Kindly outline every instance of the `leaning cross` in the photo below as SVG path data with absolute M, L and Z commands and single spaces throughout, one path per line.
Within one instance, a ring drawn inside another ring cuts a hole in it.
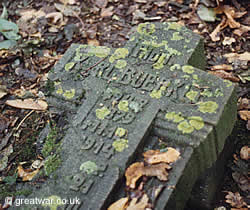
M 155 203 L 155 209 L 182 209 L 193 185 L 199 174 L 212 165 L 223 147 L 225 139 L 231 132 L 235 119 L 234 85 L 228 81 L 224 81 L 196 68 L 204 69 L 205 62 L 203 44 L 199 36 L 189 30 L 175 23 L 142 23 L 134 31 L 125 47 L 116 49 L 74 44 L 70 47 L 49 76 L 49 82 L 53 84 L 54 90 L 48 99 L 52 110 L 67 111 L 69 124 L 67 132 L 62 141 L 61 158 L 62 163 L 60 168 L 55 172 L 57 179 L 51 178 L 36 192 L 32 196 L 47 198 L 54 196 L 61 199 L 78 197 L 82 204 L 78 206 L 65 204 L 59 207 L 63 209 L 105 209 L 120 196 L 120 188 L 124 188 L 123 179 L 125 169 L 132 163 L 136 161 L 136 155 L 146 148 L 159 148 L 159 141 L 149 136 L 156 136 L 167 144 L 177 148 L 181 151 L 181 157 L 174 165 L 169 177 L 169 181 L 162 183 L 165 187 Z M 153 182 L 152 187 L 160 184 Z

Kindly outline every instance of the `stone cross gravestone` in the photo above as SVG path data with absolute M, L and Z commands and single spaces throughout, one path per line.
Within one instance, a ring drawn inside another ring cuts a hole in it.
M 157 139 L 147 137 L 155 135 L 167 144 L 179 149 L 182 157 L 174 164 L 169 176 L 169 182 L 160 182 L 165 186 L 155 204 L 155 209 L 182 209 L 195 181 L 200 173 L 213 164 L 223 147 L 225 138 L 229 135 L 233 127 L 236 115 L 235 87 L 231 82 L 223 80 L 198 69 L 204 69 L 205 59 L 201 38 L 186 28 L 174 23 L 142 23 L 134 31 L 125 47 L 114 49 L 84 45 L 73 44 L 68 50 L 49 75 L 49 81 L 54 88 L 48 100 L 51 110 L 67 112 L 69 124 L 61 145 L 60 159 L 61 165 L 38 190 L 33 191 L 29 198 L 44 198 L 62 201 L 78 197 L 81 203 L 66 203 L 60 202 L 54 205 L 40 205 L 37 209 L 105 209 L 121 195 L 120 189 L 124 187 L 124 173 L 126 168 L 136 160 L 136 155 L 152 145 L 157 145 Z M 151 184 L 158 186 L 160 181 Z

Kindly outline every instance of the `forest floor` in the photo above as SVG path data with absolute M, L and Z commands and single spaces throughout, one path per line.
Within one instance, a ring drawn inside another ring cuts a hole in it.
M 174 21 L 186 26 L 194 32 L 200 34 L 204 39 L 207 62 L 206 71 L 238 84 L 238 104 L 237 137 L 233 143 L 234 151 L 226 167 L 225 177 L 216 203 L 213 208 L 220 207 L 226 209 L 249 209 L 250 201 L 249 193 L 250 181 L 248 168 L 249 160 L 249 153 L 250 107 L 249 90 L 250 72 L 249 68 L 250 52 L 249 36 L 250 24 L 250 4 L 243 0 L 180 0 L 172 1 L 138 0 L 88 0 L 84 1 L 76 0 L 18 0 L 14 1 L 4 0 L 0 8 L 0 134 L 0 209 L 9 208 L 4 202 L 4 197 L 16 195 L 13 190 L 18 182 L 32 180 L 34 168 L 28 167 L 44 159 L 36 149 L 36 140 L 39 133 L 49 121 L 53 125 L 61 116 L 55 116 L 46 111 L 47 107 L 43 91 L 47 76 L 49 71 L 62 56 L 72 43 L 79 43 L 93 45 L 102 45 L 116 48 L 124 45 L 128 39 L 129 31 L 138 24 L 147 21 L 158 22 Z M 35 101 L 41 101 L 37 108 Z

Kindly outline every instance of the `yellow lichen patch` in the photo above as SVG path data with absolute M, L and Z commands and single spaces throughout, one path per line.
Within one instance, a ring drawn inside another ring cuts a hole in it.
M 115 67 L 120 69 L 125 67 L 127 64 L 126 60 L 117 60 L 117 63 L 116 61 Z
M 126 148 L 128 147 L 128 140 L 126 139 L 117 139 L 119 140 L 115 140 L 112 144 L 112 145 L 116 151 L 121 152 Z
M 150 97 L 153 98 L 160 99 L 162 96 L 162 91 L 160 90 L 154 90 L 150 93 Z
M 74 67 L 75 63 L 74 62 L 70 62 L 65 65 L 65 70 L 68 71 L 72 69 Z
M 194 131 L 194 127 L 192 126 L 191 126 L 186 120 L 178 124 L 177 129 L 178 127 L 178 130 L 182 131 L 183 135 L 185 133 L 192 133 Z
M 118 127 L 115 132 L 115 136 L 123 137 L 127 132 L 127 130 L 123 128 L 119 127 Z
M 179 32 L 174 32 L 172 38 L 170 39 L 174 41 L 178 41 L 185 38 L 182 37 L 182 35 L 181 37 Z
M 182 27 L 181 25 L 175 22 L 171 22 L 173 23 L 168 23 L 168 28 L 167 29 L 180 31 Z
M 63 94 L 64 97 L 68 99 L 70 99 L 74 97 L 75 95 L 75 89 L 70 89 L 72 90 L 66 90 Z
M 172 121 L 176 123 L 183 121 L 184 119 L 185 118 L 181 116 L 181 113 L 169 112 L 165 115 L 166 119 L 170 120 L 174 120 Z
M 56 195 L 52 195 L 52 196 L 46 198 L 42 204 L 42 206 L 47 207 L 51 208 L 49 209 L 52 210 L 57 210 L 58 205 L 59 206 L 62 206 L 63 204 L 63 203 L 60 197 Z
M 162 53 L 162 54 L 159 58 L 156 63 L 153 64 L 153 68 L 156 69 L 162 69 L 164 66 L 164 62 L 167 55 L 164 53 Z
M 110 110 L 106 107 L 105 106 L 100 109 L 96 109 L 96 117 L 99 119 L 103 120 L 105 117 L 106 116 L 109 114 L 110 114 Z
M 192 91 L 190 91 L 186 93 L 186 97 L 192 101 L 194 101 L 196 97 L 198 94 L 198 92 L 196 91 L 190 90 Z
M 92 174 L 98 171 L 98 167 L 95 162 L 91 161 L 87 161 L 83 163 L 82 163 L 80 167 L 80 171 L 83 171 L 88 174 Z
M 110 53 L 110 48 L 103 46 L 88 46 L 87 52 L 89 53 L 86 53 L 90 56 L 94 56 L 92 55 L 102 58 L 107 57 Z
M 116 49 L 114 53 L 113 53 L 109 59 L 109 62 L 112 63 L 116 60 L 124 58 L 129 54 L 129 52 L 127 48 L 120 48 Z
M 60 95 L 63 94 L 63 89 L 61 87 L 57 89 L 56 92 L 56 93 Z
M 198 80 L 198 76 L 199 75 L 195 74 L 192 76 L 194 80 Z
M 170 71 L 172 71 L 176 70 L 181 69 L 181 68 L 180 64 L 175 64 L 170 67 Z
M 216 102 L 212 101 L 208 101 L 206 102 L 202 102 L 198 103 L 199 108 L 198 108 L 200 112 L 205 113 L 215 113 L 217 108 L 218 108 L 218 104 Z
M 143 35 L 150 35 L 154 33 L 155 31 L 155 25 L 151 23 L 143 23 L 139 24 L 137 28 L 137 32 Z
M 183 67 L 182 65 L 182 71 L 186 73 L 191 74 L 195 71 L 194 70 L 193 66 L 188 65 L 184 65 Z
M 128 105 L 128 101 L 126 100 L 121 100 L 118 105 L 118 109 L 122 111 L 127 112 L 129 111 Z
M 203 128 L 204 126 L 204 122 L 202 118 L 198 116 L 193 116 L 189 117 L 189 122 L 191 126 L 192 126 L 197 130 L 199 130 Z
M 231 82 L 228 80 L 223 80 L 223 82 L 227 83 L 226 87 L 228 87 L 232 86 L 232 82 Z

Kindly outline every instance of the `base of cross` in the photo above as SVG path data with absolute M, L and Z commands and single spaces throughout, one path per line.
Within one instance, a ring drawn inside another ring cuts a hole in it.
M 47 203 L 34 203 L 30 206 L 26 205 L 22 208 L 67 209 L 78 209 L 91 210 L 106 209 L 118 199 L 128 196 L 127 201 L 133 201 L 131 193 L 127 195 L 123 189 L 132 188 L 125 181 L 125 174 L 131 165 L 138 162 L 137 166 L 144 167 L 142 176 L 148 177 L 150 168 L 145 161 L 140 159 L 142 153 L 155 151 L 162 157 L 169 147 L 175 148 L 180 154 L 180 159 L 164 167 L 172 170 L 167 172 L 162 170 L 163 178 L 155 171 L 153 176 L 143 185 L 136 181 L 132 186 L 135 191 L 148 196 L 151 207 L 155 209 L 161 209 L 182 210 L 189 198 L 193 186 L 200 175 L 208 168 L 212 167 L 222 151 L 226 139 L 232 131 L 236 117 L 236 98 L 235 86 L 230 82 L 222 80 L 204 71 L 205 59 L 202 38 L 177 23 L 144 23 L 139 25 L 135 31 L 131 33 L 131 38 L 124 47 L 116 49 L 105 47 L 73 44 L 49 74 L 47 98 L 51 112 L 58 113 L 65 116 L 66 124 L 64 128 L 65 132 L 58 144 L 58 139 L 51 150 L 46 152 L 44 145 L 52 144 L 44 134 L 38 141 L 43 146 L 44 168 L 37 179 L 46 178 L 45 182 L 39 185 L 39 189 L 35 189 L 27 184 L 20 187 L 29 188 L 32 192 L 28 199 L 37 198 L 44 199 Z M 66 202 L 73 198 L 80 200 L 80 204 Z M 169 161 L 160 159 L 157 164 Z M 164 177 L 168 172 L 168 178 Z

